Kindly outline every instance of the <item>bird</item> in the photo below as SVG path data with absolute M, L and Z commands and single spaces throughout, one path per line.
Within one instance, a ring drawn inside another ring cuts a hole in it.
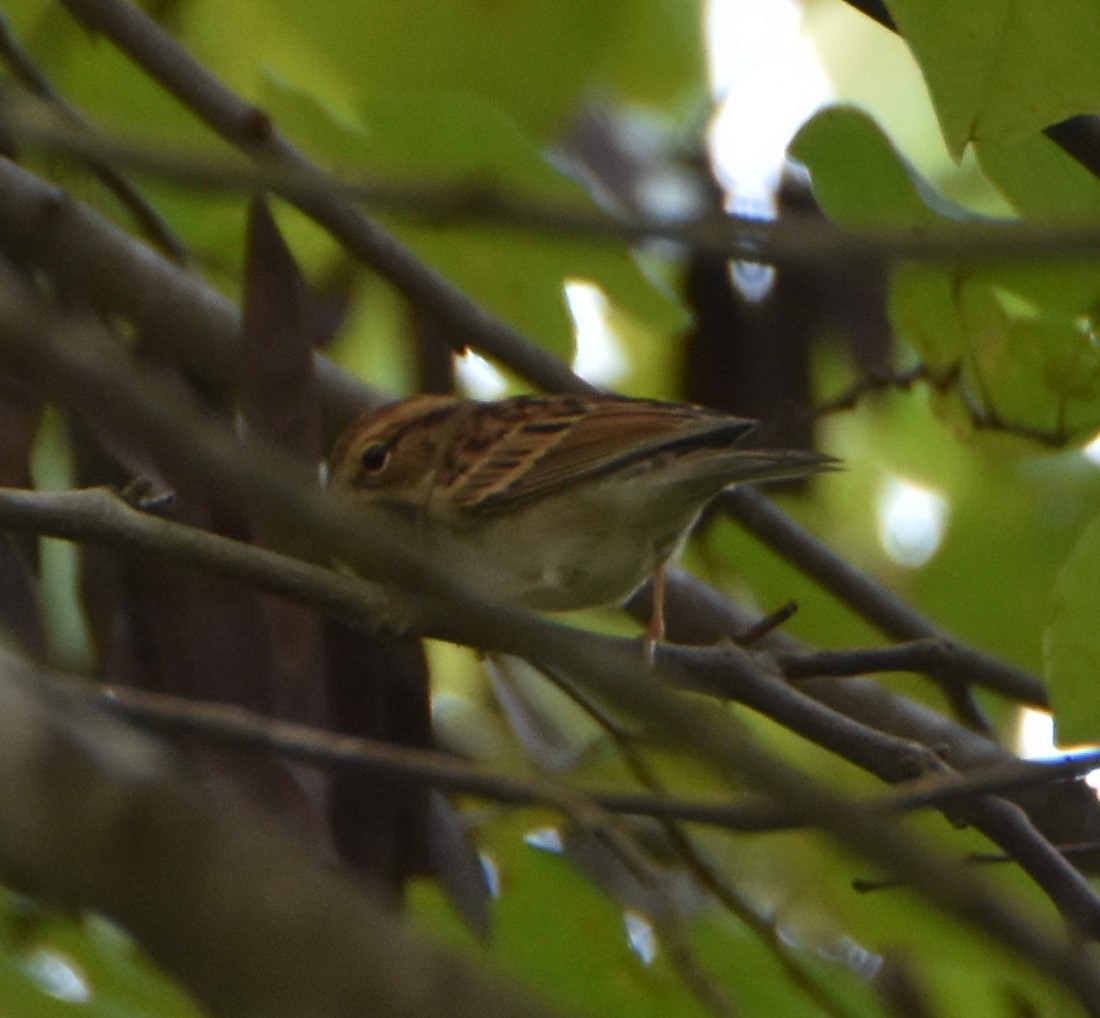
M 764 451 L 739 447 L 756 422 L 690 404 L 601 394 L 522 395 L 490 402 L 445 395 L 417 395 L 378 407 L 361 416 L 336 440 L 329 464 L 329 489 L 353 503 L 381 510 L 406 526 L 426 557 L 482 598 L 551 613 L 620 603 L 653 576 L 653 613 L 642 640 L 648 660 L 664 634 L 664 570 L 708 502 L 724 488 L 739 483 L 806 476 L 834 468 L 837 460 L 821 454 L 796 450 Z

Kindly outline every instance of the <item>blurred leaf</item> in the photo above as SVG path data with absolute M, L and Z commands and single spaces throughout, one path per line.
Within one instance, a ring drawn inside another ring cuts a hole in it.
M 596 5 L 579 0 L 547 4 L 537 0 L 516 0 L 504 5 L 468 0 L 414 0 L 400 4 L 304 4 L 295 0 L 268 3 L 279 29 L 350 84 L 360 99 L 384 94 L 461 93 L 495 107 L 539 140 L 551 139 L 591 93 L 610 88 L 627 93 L 626 97 L 665 103 L 675 100 L 690 84 L 701 83 L 699 3 L 671 4 L 664 0 L 614 0 Z
M 918 351 L 924 363 L 934 370 L 943 371 L 957 363 L 965 354 L 968 338 L 955 303 L 954 280 L 949 270 L 930 265 L 909 264 L 898 267 L 892 279 L 889 296 L 890 317 L 896 331 Z
M 266 102 L 280 123 L 309 150 L 343 168 L 405 182 L 464 184 L 544 202 L 591 204 L 585 190 L 550 165 L 536 146 L 501 112 L 480 99 L 459 93 L 375 98 L 364 109 L 361 126 L 337 118 L 316 99 L 273 79 Z M 655 329 L 670 333 L 684 325 L 687 315 L 671 294 L 651 281 L 623 247 L 524 230 L 448 223 L 445 211 L 429 224 L 403 222 L 400 216 L 381 216 L 416 253 L 472 297 L 543 346 L 568 359 L 572 353 L 573 329 L 562 289 L 568 279 L 586 279 L 600 286 L 608 297 Z
M 1020 382 L 1027 385 L 1037 374 L 1041 377 L 1045 387 L 1049 392 L 1075 402 L 1095 404 L 1100 393 L 1100 354 L 1092 336 L 1083 328 L 1064 319 L 1033 318 L 1017 320 L 1012 325 L 1009 339 L 1011 348 L 1019 353 L 1016 359 L 1025 364 L 1030 359 L 1034 369 L 1025 373 Z M 1097 406 L 1088 407 L 1091 415 L 1097 413 Z
M 1086 529 L 1062 566 L 1050 599 L 1049 618 L 1044 636 L 1044 663 L 1054 711 L 1058 741 L 1062 744 L 1094 742 L 1100 732 L 1100 627 L 1097 622 L 1100 606 L 1100 519 L 1098 515 Z
M 29 1018 L 63 1018 L 77 1014 L 98 1018 L 200 1018 L 200 1010 L 148 960 L 125 934 L 104 920 L 89 918 L 78 920 L 39 907 L 6 890 L 0 888 L 0 926 L 4 943 L 0 949 L 0 992 L 4 1013 Z M 55 981 L 49 977 L 53 968 Z
M 1048 138 L 1039 134 L 1012 141 L 975 143 L 974 149 L 983 173 L 1001 192 L 1021 216 L 1035 222 L 1060 223 L 1079 226 L 1084 222 L 1100 220 L 1100 180 Z
M 815 198 L 829 217 L 850 227 L 883 230 L 943 226 L 946 218 L 965 221 L 976 217 L 940 194 L 909 165 L 871 118 L 853 107 L 833 106 L 820 111 L 802 126 L 788 147 L 789 154 L 804 164 L 811 173 Z
M 913 346 L 925 364 L 939 372 L 958 364 L 966 391 L 990 415 L 1011 423 L 1056 433 L 1065 425 L 1077 432 L 1100 426 L 1100 397 L 1095 380 L 1100 364 L 1092 333 L 1092 316 L 1100 300 L 1100 273 L 1090 266 L 1018 264 L 990 266 L 957 262 L 952 265 L 901 265 L 892 277 L 889 299 L 890 318 L 899 336 Z M 959 219 L 974 218 L 949 204 L 911 169 L 867 116 L 853 109 L 836 108 L 820 113 L 801 129 L 789 150 L 810 169 L 815 195 L 833 220 L 855 228 L 924 230 L 951 225 L 944 215 Z M 990 441 L 969 425 L 969 411 L 956 399 L 948 397 L 934 401 L 941 418 L 966 440 Z
M 964 4 L 942 3 L 930 4 L 917 0 L 887 0 L 887 7 L 922 68 L 949 149 L 958 159 L 969 141 L 979 139 L 1001 140 L 1028 135 L 1067 117 L 1100 109 L 1100 77 L 1095 72 L 1094 59 L 1100 45 L 1100 10 L 1092 0 L 1055 0 L 1039 5 L 1023 0 L 973 0 Z

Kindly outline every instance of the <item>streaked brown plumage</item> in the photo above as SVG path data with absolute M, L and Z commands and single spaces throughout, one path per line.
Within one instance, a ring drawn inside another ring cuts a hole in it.
M 478 594 L 538 610 L 566 610 L 619 602 L 665 565 L 706 503 L 728 484 L 817 473 L 834 463 L 829 457 L 793 451 L 767 452 L 737 448 L 754 423 L 691 405 L 608 396 L 522 396 L 490 403 L 442 396 L 419 396 L 384 406 L 360 418 L 338 441 L 332 455 L 330 487 L 357 501 L 385 508 L 414 528 L 419 548 Z M 660 583 L 648 639 L 661 636 Z

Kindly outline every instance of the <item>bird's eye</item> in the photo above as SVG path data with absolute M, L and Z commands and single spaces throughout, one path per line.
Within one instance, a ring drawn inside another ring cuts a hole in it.
M 365 470 L 371 473 L 376 473 L 383 469 L 389 458 L 390 448 L 388 444 L 383 442 L 376 442 L 366 447 L 360 455 L 360 463 Z

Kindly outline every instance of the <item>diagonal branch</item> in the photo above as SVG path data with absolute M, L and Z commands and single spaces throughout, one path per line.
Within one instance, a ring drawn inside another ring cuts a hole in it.
M 463 292 L 419 260 L 385 230 L 362 214 L 354 204 L 339 196 L 331 178 L 312 163 L 279 133 L 266 113 L 241 99 L 207 70 L 140 9 L 121 0 L 65 0 L 68 11 L 90 31 L 103 34 L 214 131 L 263 166 L 286 167 L 302 173 L 311 186 L 301 189 L 286 187 L 277 192 L 331 233 L 346 249 L 394 285 L 413 305 L 436 318 L 457 351 L 472 344 L 551 390 L 578 391 L 591 388 L 556 359 L 469 299 Z
M 192 776 L 152 740 L 100 712 L 52 698 L 37 672 L 6 656 L 0 662 L 0 868 L 4 882 L 66 908 L 95 909 L 124 925 L 158 963 L 182 982 L 212 1014 L 331 1018 L 352 1014 L 532 1018 L 550 1018 L 552 1011 L 507 986 L 502 978 L 419 937 L 355 883 L 308 858 L 300 846 L 241 808 L 197 791 Z
M 877 821 L 819 781 L 766 753 L 727 716 L 694 699 L 672 695 L 658 683 L 637 681 L 641 655 L 637 644 L 567 629 L 506 607 L 488 605 L 462 591 L 458 578 L 442 576 L 415 554 L 391 523 L 318 494 L 299 465 L 247 439 L 235 441 L 173 393 L 141 377 L 95 324 L 65 319 L 28 292 L 17 278 L 7 273 L 0 280 L 1 359 L 33 377 L 45 390 L 75 408 L 90 407 L 185 469 L 199 472 L 222 488 L 226 498 L 243 504 L 275 533 L 288 531 L 320 553 L 342 558 L 376 580 L 397 583 L 411 590 L 429 625 L 471 643 L 514 653 L 576 678 L 594 696 L 632 717 L 665 744 L 689 748 L 724 781 L 748 780 L 874 864 L 899 877 L 949 915 L 998 939 L 1071 988 L 1087 1006 L 1100 1015 L 1100 973 L 1059 938 L 1055 939 L 1018 914 L 975 874 L 961 873 L 943 854 L 911 833 Z M 1064 915 L 1089 937 L 1100 937 L 1100 901 L 1082 879 L 1059 903 Z M 1038 872 L 1048 890 L 1062 894 L 1064 887 Z M 1059 874 L 1060 882 L 1072 879 L 1072 872 Z
M 707 212 L 693 219 L 659 217 L 637 212 L 611 212 L 577 202 L 550 203 L 532 196 L 462 180 L 415 182 L 357 177 L 350 175 L 326 176 L 314 167 L 294 164 L 218 159 L 183 151 L 172 152 L 41 122 L 9 107 L 0 111 L 3 130 L 24 142 L 93 166 L 103 164 L 140 171 L 184 186 L 246 194 L 269 190 L 310 202 L 349 201 L 431 223 L 468 224 L 617 243 L 668 241 L 690 252 L 784 266 L 833 264 L 874 265 L 901 260 L 929 262 L 964 259 L 1014 263 L 1030 259 L 1070 259 L 1100 253 L 1100 230 L 1091 225 L 1076 226 L 1031 224 L 1009 219 L 956 225 L 945 219 L 938 230 L 927 232 L 894 229 L 853 231 L 816 216 L 789 214 L 776 221 L 727 212 Z M 976 423 L 994 428 L 997 422 L 981 419 Z
M 721 504 L 739 524 L 782 556 L 859 616 L 894 640 L 935 641 L 960 664 L 954 675 L 965 674 L 967 683 L 986 686 L 1020 702 L 1046 706 L 1046 691 L 1040 682 L 1028 673 L 969 648 L 965 649 L 894 593 L 850 565 L 837 554 L 795 524 L 758 493 L 743 487 L 722 493 Z M 944 691 L 956 704 L 966 688 L 952 683 L 944 685 Z
M 130 212 L 140 230 L 169 257 L 180 264 L 185 264 L 189 257 L 183 243 L 160 214 L 115 167 L 115 160 L 93 158 L 87 162 L 104 185 Z M 6 18 L 0 12 L 0 58 L 9 68 L 16 79 L 31 93 L 42 98 L 58 113 L 77 135 L 87 135 L 91 126 L 57 91 L 12 34 Z
M 218 392 L 230 392 L 235 380 L 241 314 L 234 305 L 195 274 L 188 272 L 124 232 L 103 216 L 4 158 L 0 158 L 0 246 L 19 262 L 28 261 L 41 268 L 67 293 L 79 294 L 100 312 L 132 321 L 145 341 L 166 357 L 171 357 Z M 313 362 L 331 437 L 368 404 L 380 397 L 319 353 Z

